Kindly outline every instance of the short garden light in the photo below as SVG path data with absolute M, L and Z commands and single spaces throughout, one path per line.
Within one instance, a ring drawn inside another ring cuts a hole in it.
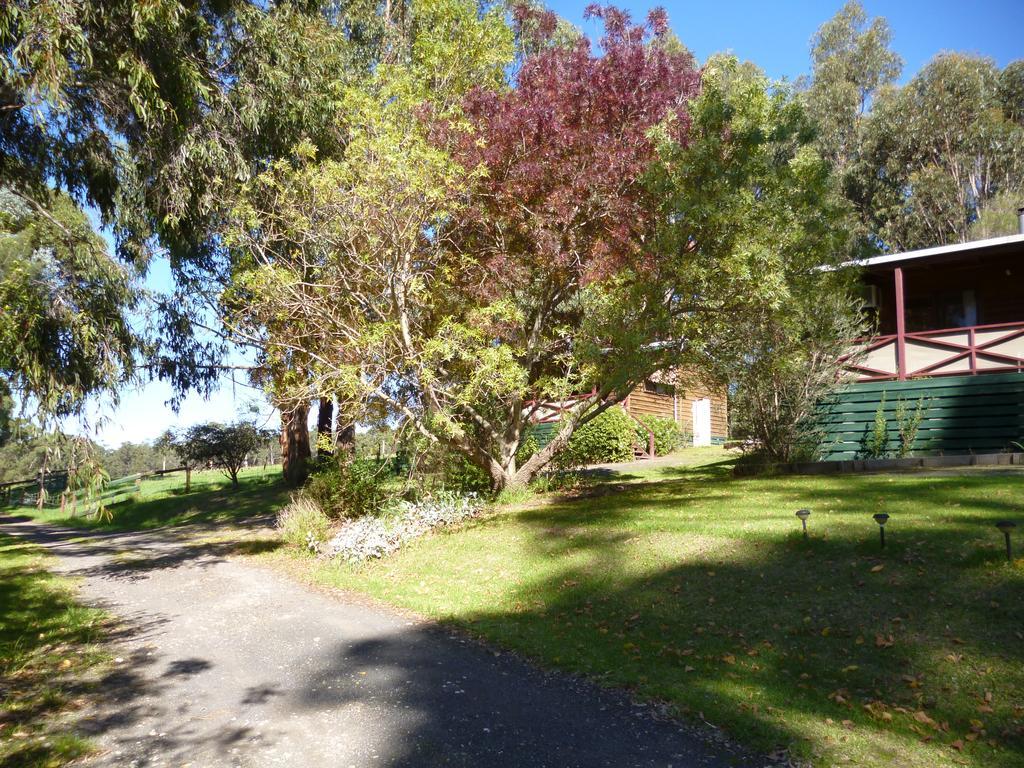
M 1015 522 L 1004 520 L 996 523 L 996 527 L 1003 533 L 1005 540 L 1007 561 L 1012 563 L 1011 534 L 1012 531 L 1016 526 Z
M 875 513 L 873 516 L 874 521 L 879 525 L 881 546 L 884 550 L 885 544 L 885 524 L 889 519 L 889 515 L 885 513 Z
M 808 537 L 807 526 L 807 520 L 811 513 L 810 509 L 799 509 L 795 514 L 801 521 L 803 529 L 803 535 L 806 539 Z

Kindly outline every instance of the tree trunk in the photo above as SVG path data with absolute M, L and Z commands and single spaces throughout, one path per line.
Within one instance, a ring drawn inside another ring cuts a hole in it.
M 492 460 L 490 472 L 494 491 L 510 490 L 524 488 L 546 467 L 557 452 L 567 445 L 577 426 L 577 422 L 569 422 L 563 426 L 550 442 L 517 468 L 514 454 L 510 460 L 508 466 L 503 468 L 497 461 Z M 606 405 L 598 407 L 597 414 L 606 409 Z M 605 404 L 611 404 L 606 399 Z
M 287 484 L 293 487 L 300 485 L 308 475 L 307 463 L 311 455 L 307 423 L 309 408 L 309 404 L 301 404 L 288 413 L 282 413 L 282 428 L 280 440 L 283 476 Z
M 336 446 L 339 452 L 351 455 L 355 450 L 355 423 L 339 428 L 337 438 Z
M 186 477 L 185 494 L 190 492 L 192 470 L 191 466 L 186 466 L 185 471 Z
M 333 450 L 331 438 L 333 429 L 334 404 L 331 398 L 320 398 L 318 407 L 317 428 L 317 448 L 318 458 L 321 454 L 328 456 L 333 454 Z

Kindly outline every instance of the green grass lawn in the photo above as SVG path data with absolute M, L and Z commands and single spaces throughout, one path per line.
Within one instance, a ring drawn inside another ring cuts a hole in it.
M 62 765 L 90 752 L 89 744 L 68 728 L 65 715 L 80 705 L 89 688 L 83 681 L 106 661 L 107 657 L 99 643 L 103 639 L 106 617 L 101 611 L 81 606 L 76 602 L 70 581 L 47 573 L 44 568 L 49 557 L 41 549 L 12 537 L 0 534 L 0 768 L 37 768 Z
M 191 491 L 186 494 L 184 473 L 179 473 L 142 481 L 140 491 L 128 499 L 108 506 L 109 520 L 85 512 L 72 516 L 68 510 L 47 507 L 40 511 L 32 508 L 7 509 L 12 513 L 29 515 L 50 523 L 113 530 L 140 530 L 195 523 L 216 525 L 230 523 L 256 515 L 272 515 L 286 502 L 288 494 L 281 479 L 281 467 L 256 467 L 241 471 L 239 490 L 233 490 L 229 479 L 219 469 L 192 473 Z
M 460 529 L 428 537 L 385 560 L 358 567 L 307 560 L 289 565 L 311 581 L 360 592 L 460 627 L 543 662 L 671 703 L 685 716 L 704 718 L 755 749 L 786 748 L 817 765 L 968 766 L 999 768 L 1024 765 L 1024 559 L 1009 567 L 995 521 L 1009 516 L 1023 523 L 1024 474 L 876 475 L 734 479 L 725 452 L 711 449 L 681 466 L 632 471 L 589 498 L 543 501 L 501 510 Z M 872 512 L 889 512 L 888 548 L 881 552 Z M 804 542 L 794 510 L 811 507 L 810 539 Z

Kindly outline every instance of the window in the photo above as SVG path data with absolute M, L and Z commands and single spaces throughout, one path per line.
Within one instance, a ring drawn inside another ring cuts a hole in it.
M 649 379 L 644 381 L 644 392 L 651 394 L 670 396 L 674 395 L 675 390 L 673 385 L 653 381 Z

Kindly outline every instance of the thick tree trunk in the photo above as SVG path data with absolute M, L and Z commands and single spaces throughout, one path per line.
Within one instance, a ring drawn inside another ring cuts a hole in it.
M 300 485 L 308 475 L 308 461 L 311 455 L 307 423 L 309 408 L 309 404 L 303 404 L 296 407 L 290 412 L 282 412 L 282 427 L 280 441 L 283 475 L 287 484 L 293 487 Z
M 318 407 L 317 428 L 317 448 L 318 456 L 321 454 L 328 456 L 333 454 L 332 440 L 334 407 L 333 400 L 329 398 L 320 398 Z
M 490 471 L 493 485 L 495 491 L 512 490 L 525 487 L 546 467 L 557 452 L 567 445 L 577 426 L 575 421 L 564 426 L 552 439 L 549 443 L 518 467 L 513 454 L 505 467 L 492 459 Z M 595 413 L 599 413 L 612 403 L 607 399 L 604 406 L 599 406 Z

